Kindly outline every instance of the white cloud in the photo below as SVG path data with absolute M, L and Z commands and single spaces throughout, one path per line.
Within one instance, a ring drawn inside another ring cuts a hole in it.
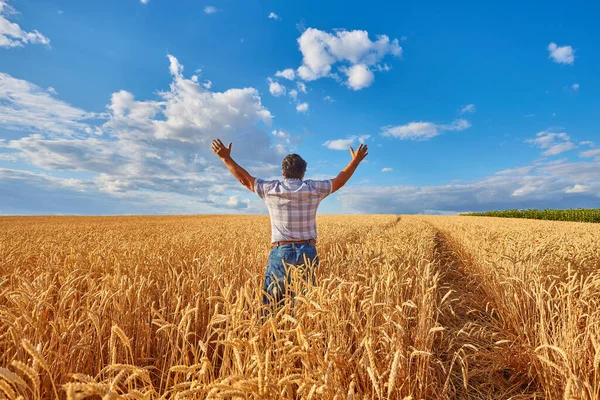
M 347 191 L 340 191 L 338 198 L 342 204 L 341 212 L 380 213 L 430 213 L 432 209 L 447 212 L 464 212 L 519 208 L 576 208 L 581 207 L 594 208 L 600 199 L 600 163 L 566 163 L 554 165 L 532 167 L 529 173 L 494 176 L 472 182 L 451 183 L 437 186 L 356 186 Z
M 354 143 L 358 141 L 358 143 L 363 143 L 370 138 L 370 135 L 363 135 L 359 136 L 355 135 L 345 139 L 328 140 L 322 145 L 333 150 L 348 150 L 349 147 L 353 146 Z
M 5 73 L 0 73 L 0 126 L 9 129 L 16 129 L 30 131 L 42 131 L 55 134 L 73 134 L 86 128 L 87 124 L 83 121 L 97 117 L 96 114 L 86 112 L 53 97 L 53 90 L 45 90 L 27 81 L 15 78 Z
M 325 77 L 333 76 L 332 69 L 335 64 L 342 63 L 340 71 L 354 71 L 348 74 L 348 78 L 354 77 L 352 82 L 346 82 L 349 87 L 365 87 L 366 83 L 370 84 L 373 80 L 372 73 L 368 67 L 373 66 L 387 55 L 401 56 L 402 50 L 397 39 L 391 40 L 385 35 L 378 36 L 375 42 L 371 41 L 367 31 L 355 30 L 351 31 L 341 30 L 330 33 L 309 27 L 303 32 L 298 41 L 303 58 L 302 64 L 297 71 L 299 77 L 306 81 L 310 81 Z M 352 69 L 356 65 L 363 65 L 357 69 Z
M 383 65 L 379 64 L 375 65 L 374 69 L 380 72 L 387 72 L 391 70 L 392 69 L 388 64 L 384 63 Z
M 19 160 L 20 159 L 19 155 L 10 153 L 0 153 L 0 161 L 4 161 L 15 162 Z
M 584 193 L 588 191 L 589 191 L 590 187 L 586 185 L 575 184 L 574 186 L 565 188 L 564 191 L 566 193 Z
M 307 91 L 306 85 L 302 82 L 297 82 L 297 87 L 300 92 L 304 93 L 308 92 Z
M 283 137 L 269 135 L 260 129 L 259 123 L 271 124 L 271 113 L 262 106 L 258 93 L 255 88 L 231 89 L 224 92 L 210 92 L 195 80 L 183 77 L 183 68 L 174 57 L 169 56 L 172 82 L 168 91 L 158 91 L 159 101 L 137 101 L 130 92 L 120 91 L 113 94 L 104 117 L 107 121 L 101 127 L 86 124 L 79 121 L 93 114 L 78 109 L 52 97 L 49 93 L 26 81 L 21 81 L 4 74 L 0 82 L 0 128 L 8 128 L 21 133 L 29 131 L 41 132 L 8 141 L 0 141 L 0 147 L 12 151 L 24 161 L 46 170 L 70 171 L 72 175 L 82 172 L 95 174 L 95 178 L 87 181 L 97 190 L 106 193 L 131 193 L 141 190 L 173 196 L 179 195 L 192 196 L 195 205 L 200 198 L 208 210 L 222 207 L 233 192 L 241 190 L 210 150 L 210 141 L 215 137 L 234 142 L 233 151 L 250 168 L 256 167 L 256 171 L 277 171 L 276 160 L 297 140 L 292 136 Z M 215 193 L 218 198 L 207 198 L 206 193 Z
M 294 80 L 295 78 L 295 72 L 293 69 L 289 68 L 284 70 L 276 72 L 275 76 L 278 77 L 284 78 L 290 80 Z
M 306 113 L 308 110 L 309 106 L 307 102 L 305 102 L 298 104 L 296 107 L 297 112 L 302 113 Z
M 22 47 L 26 44 L 41 44 L 49 46 L 51 41 L 45 36 L 36 30 L 29 32 L 22 30 L 20 26 L 17 23 L 11 22 L 7 19 L 9 16 L 17 13 L 17 11 L 6 2 L 8 1 L 0 0 L 0 47 L 7 48 Z
M 370 86 L 374 79 L 374 75 L 372 71 L 364 64 L 356 64 L 351 67 L 344 70 L 344 72 L 348 78 L 347 85 L 354 90 L 359 90 L 364 88 Z
M 545 156 L 552 156 L 560 154 L 564 152 L 569 151 L 576 148 L 576 147 L 573 143 L 569 142 L 562 142 L 564 143 L 559 143 L 554 145 L 544 152 L 542 154 Z
M 476 106 L 473 104 L 469 104 L 464 106 L 463 106 L 460 111 L 460 114 L 470 113 L 474 113 L 476 110 Z
M 593 147 L 594 146 L 594 142 L 590 141 L 582 141 L 578 143 L 580 144 L 578 145 L 585 146 L 589 146 Z
M 545 150 L 541 155 L 548 156 L 553 156 L 575 149 L 576 147 L 571 141 L 570 137 L 565 133 L 554 133 L 543 131 L 537 134 L 535 139 L 530 139 L 525 142 L 536 144 L 535 145 Z
M 324 100 L 331 103 L 335 102 L 335 100 L 330 96 L 328 95 L 324 97 Z
M 447 131 L 462 131 L 472 126 L 466 119 L 457 119 L 448 125 L 444 124 L 441 125 L 429 122 L 411 122 L 405 125 L 386 127 L 381 135 L 385 136 L 392 136 L 404 140 L 427 140 L 439 135 Z
M 268 15 L 268 18 L 276 20 L 280 20 L 280 18 L 276 13 L 272 12 Z
M 133 212 L 141 214 L 196 214 L 200 213 L 261 211 L 256 201 L 247 206 L 247 200 L 238 200 L 238 211 L 227 205 L 229 197 L 220 194 L 206 197 L 196 196 L 179 196 L 168 193 L 146 191 L 142 192 L 130 190 L 131 185 L 122 181 L 87 180 L 70 178 L 58 178 L 41 173 L 0 168 L 0 193 L 11 193 L 11 196 L 2 197 L 0 204 L 0 214 L 7 215 L 89 214 L 99 215 L 129 214 Z
M 393 168 L 383 168 L 382 171 L 383 173 L 392 172 L 393 172 Z
M 575 59 L 574 52 L 575 52 L 571 46 L 559 46 L 553 42 L 548 45 L 548 50 L 550 53 L 549 57 L 556 63 L 572 65 L 574 62 L 574 57 Z
M 249 199 L 240 200 L 240 196 L 230 196 L 228 200 L 225 203 L 225 207 L 235 209 L 248 208 L 251 202 Z
M 526 196 L 532 194 L 536 193 L 540 188 L 540 184 L 536 182 L 531 182 L 533 183 L 528 183 L 523 186 L 516 189 L 512 192 L 511 196 L 516 197 Z
M 521 167 L 509 169 L 507 169 L 496 172 L 497 175 L 525 175 L 529 173 L 530 173 L 533 168 L 532 166 L 524 166 L 526 167 Z
M 278 130 L 273 130 L 271 133 L 275 136 L 281 138 L 289 138 L 290 136 L 290 134 L 284 130 L 280 130 L 282 129 Z
M 584 158 L 600 158 L 600 149 L 590 149 L 592 150 L 587 150 L 580 153 L 580 156 Z M 583 145 L 584 143 L 585 142 L 580 143 Z
M 126 157 L 119 155 L 118 142 L 111 142 L 95 138 L 79 139 L 45 139 L 40 135 L 36 134 L 17 140 L 10 141 L 8 147 L 19 151 L 35 165 L 41 168 L 53 170 L 92 171 L 99 173 L 111 173 L 128 161 Z
M 206 6 L 205 5 L 204 10 L 205 13 L 210 15 L 211 14 L 218 13 L 216 12 L 220 11 L 220 10 L 214 6 Z
M 212 85 L 212 82 L 210 80 L 206 80 L 202 85 L 205 89 L 211 89 Z
M 269 86 L 269 90 L 271 94 L 272 95 L 276 97 L 280 96 L 285 95 L 286 91 L 286 88 L 282 85 L 277 82 L 277 81 L 273 80 L 270 78 L 268 78 Z
M 580 85 L 577 83 L 573 83 L 575 84 L 571 85 L 572 90 L 577 91 L 579 89 Z
M 148 4 L 149 0 L 140 0 L 142 4 Z
M 289 95 L 293 100 L 297 100 L 298 92 L 297 90 L 293 89 L 291 90 L 290 90 L 288 94 L 289 94 Z

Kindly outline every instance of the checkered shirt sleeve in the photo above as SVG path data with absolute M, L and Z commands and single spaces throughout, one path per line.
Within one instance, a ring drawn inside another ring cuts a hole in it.
M 267 193 L 279 183 L 280 182 L 276 180 L 268 181 L 256 178 L 254 184 L 254 191 L 260 198 L 264 200 Z
M 304 182 L 316 192 L 319 196 L 320 200 L 321 200 L 328 196 L 332 191 L 332 180 L 305 180 Z

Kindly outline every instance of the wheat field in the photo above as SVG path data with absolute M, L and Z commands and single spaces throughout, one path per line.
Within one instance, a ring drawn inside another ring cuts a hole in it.
M 270 246 L 268 216 L 63 217 L 3 217 L 0 221 L 0 397 L 31 399 L 63 398 L 148 399 L 455 399 L 600 399 L 600 226 L 592 224 L 502 219 L 498 218 L 370 215 L 366 216 L 318 216 L 320 266 L 316 271 L 316 284 L 301 291 L 274 314 L 263 317 L 262 280 Z

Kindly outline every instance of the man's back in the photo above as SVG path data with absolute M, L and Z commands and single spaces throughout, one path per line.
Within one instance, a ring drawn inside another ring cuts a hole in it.
M 231 172 L 245 187 L 259 195 L 266 203 L 270 215 L 272 232 L 272 247 L 269 257 L 263 287 L 263 304 L 272 306 L 281 302 L 286 292 L 295 289 L 287 287 L 291 279 L 293 270 L 301 270 L 302 281 L 313 283 L 312 272 L 318 265 L 319 261 L 315 245 L 317 236 L 316 225 L 316 212 L 321 200 L 343 186 L 352 175 L 360 163 L 367 155 L 367 145 L 361 144 L 356 152 L 350 147 L 352 160 L 334 179 L 321 181 L 303 179 L 308 164 L 298 154 L 290 154 L 282 160 L 282 174 L 285 179 L 268 181 L 257 179 L 251 175 L 231 158 L 231 143 L 226 147 L 219 139 L 212 141 L 212 150 L 220 157 Z
M 271 242 L 317 239 L 316 224 L 316 214 L 318 206 L 323 199 L 332 192 L 332 180 L 309 180 L 291 179 L 266 181 L 256 178 L 254 185 L 254 191 L 264 200 L 270 215 L 272 233 Z

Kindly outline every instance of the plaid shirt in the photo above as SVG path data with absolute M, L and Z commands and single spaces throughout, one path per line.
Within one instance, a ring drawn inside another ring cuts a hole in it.
M 316 214 L 318 206 L 323 199 L 332 192 L 332 183 L 330 179 L 321 181 L 313 180 L 287 179 L 283 181 L 276 180 L 268 181 L 256 179 L 254 185 L 254 190 L 265 202 L 270 215 L 272 236 L 272 242 L 317 239 L 316 224 Z

